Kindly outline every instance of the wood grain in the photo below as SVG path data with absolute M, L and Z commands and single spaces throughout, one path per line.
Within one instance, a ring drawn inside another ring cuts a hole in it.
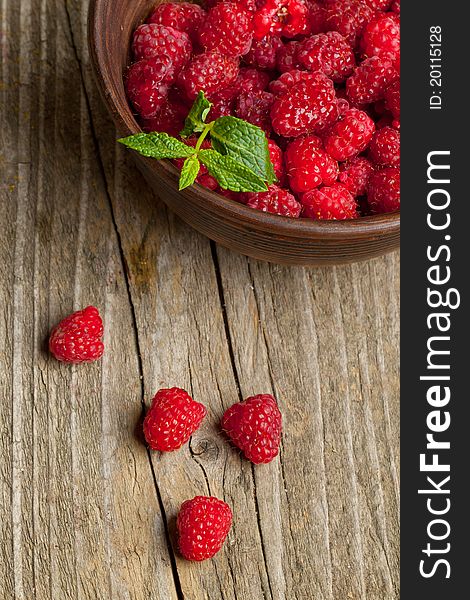
M 216 246 L 177 220 L 146 186 L 123 149 L 116 148 L 114 130 L 101 105 L 91 77 L 86 47 L 86 0 L 2 0 L 2 23 L 0 270 L 0 366 L 2 380 L 0 406 L 0 598 L 7 600 L 263 600 L 398 600 L 398 420 L 399 264 L 397 255 L 346 267 L 316 269 L 281 267 L 248 259 Z M 279 461 L 254 468 L 226 443 L 217 426 L 224 409 L 241 398 L 260 391 L 276 394 L 284 416 L 285 428 Z M 140 436 L 142 412 L 159 386 L 184 386 L 209 408 L 208 418 L 186 448 L 169 455 L 148 454 Z M 209 492 L 230 502 L 236 518 L 226 546 L 214 560 L 195 565 L 181 560 L 175 550 L 175 515 L 183 499 Z M 69 368 L 52 360 L 44 347 L 48 331 L 64 314 L 90 303 L 100 306 L 106 325 L 106 354 L 99 364 Z

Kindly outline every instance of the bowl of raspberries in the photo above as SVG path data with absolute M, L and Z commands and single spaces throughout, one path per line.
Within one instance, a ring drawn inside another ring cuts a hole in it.
M 313 265 L 347 263 L 378 256 L 398 247 L 400 222 L 400 0 L 203 0 L 199 3 L 146 0 L 91 0 L 89 22 L 89 40 L 91 59 L 99 86 L 124 144 L 133 149 L 139 169 L 159 196 L 188 224 L 222 245 L 249 256 L 277 263 Z

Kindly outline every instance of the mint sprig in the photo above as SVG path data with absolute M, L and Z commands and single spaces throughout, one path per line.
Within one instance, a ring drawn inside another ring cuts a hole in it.
M 179 179 L 179 190 L 184 189 L 194 183 L 200 170 L 201 163 L 207 167 L 209 174 L 214 177 L 222 188 L 238 192 L 264 192 L 275 180 L 274 169 L 270 159 L 268 141 L 263 130 L 241 119 L 230 116 L 221 117 L 211 122 L 205 123 L 212 106 L 201 90 L 189 112 L 180 135 L 184 137 L 195 134 L 200 134 L 195 147 L 190 146 L 176 138 L 162 132 L 142 133 L 117 140 L 121 143 L 147 157 L 159 159 L 185 159 Z M 212 149 L 202 149 L 203 141 L 209 136 L 211 140 Z

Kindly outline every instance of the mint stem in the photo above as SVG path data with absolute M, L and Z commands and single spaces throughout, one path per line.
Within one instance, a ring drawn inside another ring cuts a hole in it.
M 212 128 L 214 124 L 215 121 L 213 121 L 207 124 L 206 124 L 196 144 L 195 149 L 196 153 L 200 151 L 203 142 Z

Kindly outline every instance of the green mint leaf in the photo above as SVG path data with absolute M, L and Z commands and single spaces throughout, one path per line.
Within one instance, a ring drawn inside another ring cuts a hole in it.
M 270 159 L 268 141 L 264 132 L 262 129 L 243 120 L 232 116 L 224 116 L 215 121 L 210 133 L 213 148 L 222 154 L 230 156 L 247 167 L 270 185 L 276 180 L 273 166 Z
M 184 163 L 181 172 L 179 182 L 179 189 L 180 191 L 193 184 L 199 172 L 200 166 L 199 160 L 196 155 L 194 155 L 187 158 Z
M 142 133 L 119 139 L 119 142 L 145 156 L 158 159 L 169 158 L 167 159 L 185 158 L 195 154 L 195 149 L 172 137 L 165 133 L 151 132 L 153 133 Z
M 205 126 L 205 120 L 209 112 L 212 105 L 205 97 L 203 92 L 200 91 L 189 112 L 186 118 L 184 127 L 180 134 L 182 137 L 186 137 L 190 135 L 194 132 L 202 132 Z
M 223 155 L 216 151 L 207 149 L 199 151 L 198 156 L 200 160 L 207 168 L 210 174 L 217 179 L 222 188 L 238 192 L 259 192 L 266 191 L 267 187 L 263 179 L 242 163 L 228 155 Z

